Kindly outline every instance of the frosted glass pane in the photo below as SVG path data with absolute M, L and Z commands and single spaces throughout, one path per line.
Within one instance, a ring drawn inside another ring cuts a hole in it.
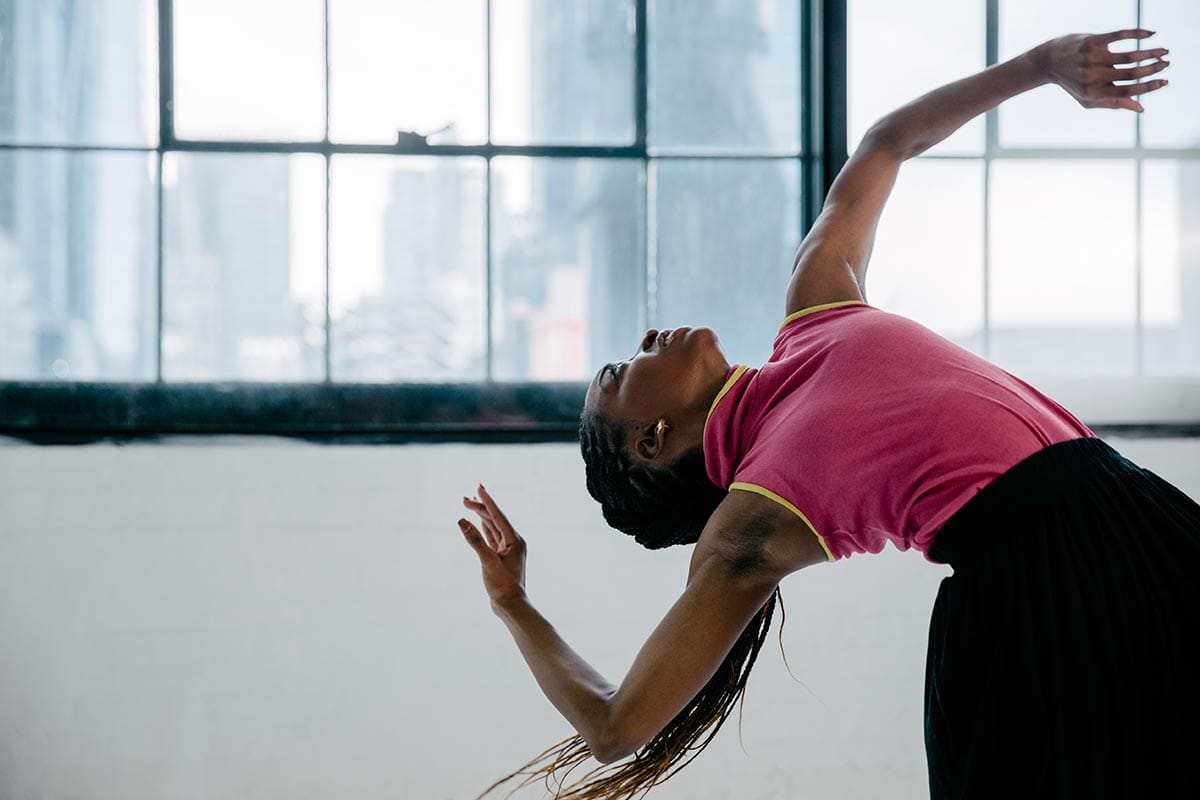
M 1006 101 L 999 109 L 999 135 L 1002 146 L 1021 147 L 1075 146 L 1102 147 L 1130 146 L 1134 144 L 1136 113 L 1125 109 L 1085 109 L 1072 97 L 1057 85 L 1046 85 Z M 1001 61 L 1006 60 L 1049 39 L 1068 33 L 1098 33 L 1136 27 L 1135 4 L 1132 0 L 1057 0 L 1051 3 L 1044 0 L 1004 0 L 1000 5 L 999 51 Z M 1124 50 L 1134 49 L 1135 42 L 1131 40 L 1112 47 Z
M 915 320 L 964 347 L 982 355 L 983 301 L 983 161 L 950 161 L 917 159 L 905 163 L 880 221 L 865 286 L 868 303 Z
M 657 311 L 649 323 L 656 327 L 707 326 L 715 330 L 730 363 L 759 365 L 768 359 L 777 330 L 785 315 L 786 292 L 796 249 L 799 243 L 799 166 L 795 159 L 739 161 L 715 160 L 662 160 L 653 164 L 657 270 Z
M 68 380 L 154 380 L 155 374 L 156 301 L 154 156 L 138 153 L 76 153 L 10 150 L 0 152 L 0 379 Z
M 157 6 L 153 0 L 108 0 L 81 3 L 64 0 L 11 0 L 0 4 L 0 141 L 43 144 L 152 145 L 158 141 Z
M 163 375 L 166 380 L 312 381 L 324 378 L 324 161 L 317 155 L 199 154 L 168 153 L 164 159 L 164 296 Z
M 1135 375 L 1135 168 L 1133 163 L 1105 161 L 1005 161 L 991 164 L 990 265 L 991 359 L 1017 374 Z
M 902 3 L 879 0 L 850 0 L 847 11 L 849 54 L 847 66 L 849 87 L 848 108 L 848 145 L 854 149 L 867 129 L 881 116 L 935 88 L 983 69 L 986 65 L 984 2 L 948 3 L 943 0 L 912 0 Z M 965 125 L 929 152 L 933 154 L 950 153 L 980 154 L 984 146 L 984 119 L 982 115 Z
M 1167 48 L 1171 51 L 1166 58 L 1171 64 L 1161 76 L 1170 81 L 1170 85 L 1145 96 L 1141 101 L 1146 111 L 1142 117 L 1142 143 L 1148 147 L 1200 148 L 1200 115 L 1198 111 L 1197 88 L 1200 84 L 1200 4 L 1195 0 L 1142 0 L 1144 26 L 1159 33 L 1147 40 L 1150 46 Z
M 1145 367 L 1147 374 L 1200 375 L 1200 161 L 1148 161 L 1143 164 L 1142 196 L 1143 200 L 1143 282 L 1142 303 Z
M 482 143 L 486 138 L 486 0 L 330 0 L 330 139 L 341 142 L 394 143 L 400 130 L 432 136 L 431 143 Z
M 640 161 L 497 158 L 493 163 L 493 289 L 493 375 L 500 380 L 587 380 L 604 363 L 632 350 L 642 332 L 645 277 L 644 261 L 642 165 Z
M 311 141 L 320 140 L 324 133 L 324 13 L 322 0 L 174 0 L 175 135 L 184 139 L 229 139 Z
M 538 143 L 575 144 L 632 144 L 635 137 L 634 108 L 635 19 L 632 0 L 593 0 L 589 2 L 547 2 L 543 0 L 494 0 L 492 7 L 492 43 L 493 141 L 511 144 Z
M 484 221 L 485 183 L 484 160 L 475 158 L 363 156 L 333 156 L 331 180 L 330 299 L 332 320 L 331 367 L 334 381 L 479 381 L 486 375 Z
M 649 140 L 653 148 L 690 150 L 732 150 L 773 149 L 793 152 L 799 148 L 800 83 L 798 3 L 787 0 L 759 0 L 753 3 L 718 0 L 648 0 Z

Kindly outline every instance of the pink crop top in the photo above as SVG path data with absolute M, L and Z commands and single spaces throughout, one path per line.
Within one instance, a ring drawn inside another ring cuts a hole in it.
M 901 551 L 916 547 L 930 562 L 928 551 L 940 527 L 977 492 L 1018 462 L 1053 443 L 1096 435 L 1068 411 L 1025 382 L 914 321 L 856 300 L 809 307 L 787 317 L 779 329 L 770 359 L 759 368 L 733 365 L 709 412 L 702 437 L 707 474 L 719 487 L 757 492 L 789 508 L 816 534 L 830 562 L 860 552 L 879 553 L 889 540 Z

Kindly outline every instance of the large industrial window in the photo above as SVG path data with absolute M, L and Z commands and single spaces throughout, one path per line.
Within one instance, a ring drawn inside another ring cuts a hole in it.
M 1197 15 L 1183 0 L 1060 4 L 1052 12 L 1029 0 L 899 4 L 850 0 L 848 92 L 845 0 L 410 0 L 0 0 L 0 431 L 50 440 L 181 432 L 270 432 L 320 437 L 570 439 L 588 378 L 602 362 L 631 351 L 646 326 L 697 323 L 714 327 L 733 363 L 762 363 L 780 319 L 792 255 L 842 157 L 873 118 L 919 93 L 1059 32 L 1155 23 L 1186 41 Z M 979 121 L 905 169 L 881 230 L 867 289 L 870 303 L 905 314 L 1046 388 L 1083 416 L 1126 422 L 1195 421 L 1200 354 L 1200 262 L 1195 245 L 1198 133 L 1183 92 L 1147 98 L 1148 116 L 1077 110 L 1047 87 Z

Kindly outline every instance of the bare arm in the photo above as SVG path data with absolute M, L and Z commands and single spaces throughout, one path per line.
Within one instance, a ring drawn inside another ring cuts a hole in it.
M 1051 40 L 1012 59 L 931 91 L 879 119 L 865 134 L 861 143 L 834 180 L 819 217 L 797 251 L 787 303 L 787 313 L 833 299 L 848 299 L 855 290 L 862 293 L 879 217 L 894 185 L 901 164 L 941 142 L 968 121 L 1016 95 L 1050 82 L 1057 83 L 1086 107 L 1125 108 L 1142 112 L 1143 108 L 1133 97 L 1162 87 L 1166 81 L 1155 80 L 1117 86 L 1113 81 L 1144 78 L 1165 68 L 1165 48 L 1113 54 L 1108 45 L 1122 39 L 1144 39 L 1152 33 L 1144 30 L 1128 30 L 1098 35 L 1075 34 Z M 1156 58 L 1155 64 L 1118 70 L 1116 64 L 1129 64 Z
M 734 574 L 730 562 L 716 555 L 701 553 L 698 549 L 690 570 L 686 589 L 642 647 L 621 686 L 615 689 L 572 649 L 525 598 L 513 599 L 497 612 L 508 627 L 543 693 L 584 739 L 596 760 L 606 763 L 621 759 L 646 743 L 666 725 L 708 681 L 752 617 L 768 599 L 778 583 Z
M 619 687 L 614 688 L 560 637 L 551 624 L 532 606 L 523 589 L 523 558 L 518 580 L 505 578 L 518 572 L 504 568 L 503 557 L 524 546 L 487 495 L 478 509 L 485 524 L 483 534 L 469 525 L 463 531 L 480 558 L 494 611 L 505 622 L 543 693 L 583 738 L 596 759 L 607 764 L 634 752 L 661 731 L 711 678 L 753 616 L 762 607 L 785 574 L 806 565 L 827 560 L 815 537 L 793 537 L 775 522 L 784 511 L 759 495 L 732 491 L 711 518 L 693 552 L 686 588 L 643 646 Z M 761 543 L 760 558 L 747 558 L 746 541 Z

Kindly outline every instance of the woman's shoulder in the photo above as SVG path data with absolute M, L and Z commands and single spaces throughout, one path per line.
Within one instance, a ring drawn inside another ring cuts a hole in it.
M 783 498 L 761 487 L 735 483 L 711 517 L 702 538 L 707 536 L 709 545 L 740 568 L 766 571 L 783 576 L 809 565 L 832 560 L 827 549 L 803 516 Z
M 788 331 L 795 330 L 810 321 L 831 316 L 820 312 L 831 312 L 837 309 L 843 309 L 860 307 L 875 308 L 864 301 L 851 299 L 834 301 L 807 307 L 787 314 L 777 329 L 777 337 Z

